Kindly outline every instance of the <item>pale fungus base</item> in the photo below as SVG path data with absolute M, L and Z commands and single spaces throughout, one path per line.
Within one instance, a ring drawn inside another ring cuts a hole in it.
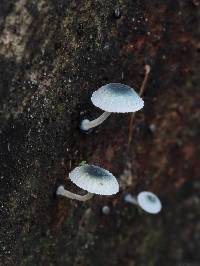
M 85 131 L 89 131 L 88 130 L 97 126 L 104 122 L 111 114 L 112 113 L 106 112 L 105 112 L 97 118 L 93 120 L 84 119 L 81 121 L 81 125 L 80 126 L 81 130 Z

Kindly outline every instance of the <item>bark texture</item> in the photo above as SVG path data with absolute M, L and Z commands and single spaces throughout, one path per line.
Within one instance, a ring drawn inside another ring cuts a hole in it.
M 195 266 L 200 264 L 200 207 L 199 152 L 200 116 L 199 71 L 200 31 L 199 26 L 200 4 L 198 0 L 135 1 L 131 0 L 110 1 L 102 0 L 73 1 L 57 0 L 0 0 L 0 7 L 0 258 L 0 265 L 71 265 L 96 266 L 107 265 L 150 266 L 188 265 Z M 89 134 L 80 133 L 79 126 L 81 116 L 96 118 L 101 112 L 91 105 L 90 98 L 93 91 L 103 84 L 111 82 L 119 82 L 134 86 L 138 92 L 143 79 L 145 63 L 151 65 L 151 72 L 144 94 L 145 108 L 135 114 L 132 141 L 128 146 L 128 138 L 130 123 L 130 115 L 113 115 L 100 126 Z M 83 162 L 96 164 L 109 170 L 117 177 L 120 183 L 120 192 L 117 196 L 109 197 L 97 196 L 85 203 L 56 198 L 55 191 L 59 184 L 63 184 L 69 189 L 76 191 L 67 178 L 69 171 Z M 125 193 L 130 192 L 134 195 L 143 190 L 154 191 L 163 201 L 163 211 L 158 215 L 149 215 L 122 201 Z M 106 215 L 102 211 L 102 206 L 109 206 L 111 212 Z

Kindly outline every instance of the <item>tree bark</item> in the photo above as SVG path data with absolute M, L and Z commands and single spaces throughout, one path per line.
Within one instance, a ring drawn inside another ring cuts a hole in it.
M 146 265 L 199 265 L 200 259 L 199 251 L 200 228 L 199 224 L 200 182 L 198 178 L 199 138 L 200 99 L 199 88 L 199 1 L 168 0 L 164 1 L 136 1 L 126 0 L 114 1 L 98 0 L 76 1 L 54 0 L 1 0 L 0 7 L 0 256 L 0 265 L 89 265 Z M 139 92 L 144 75 L 144 64 L 151 65 L 151 72 L 143 96 L 145 107 L 134 115 L 132 141 L 128 144 L 128 138 L 131 114 L 114 114 L 101 125 L 88 134 L 81 132 L 79 126 L 82 117 L 93 119 L 103 112 L 91 105 L 90 97 L 93 91 L 102 85 L 112 82 L 124 83 L 133 87 Z M 120 194 L 110 197 L 97 196 L 85 203 L 59 198 L 55 194 L 58 185 L 62 184 L 71 191 L 81 192 L 71 184 L 67 178 L 69 171 L 84 161 L 90 164 L 95 164 L 110 170 L 120 181 Z M 157 216 L 149 215 L 123 201 L 124 194 L 128 192 L 134 195 L 143 190 L 152 191 L 158 195 L 163 203 L 163 211 Z M 109 214 L 104 214 L 101 209 L 105 206 L 109 206 L 110 210 Z

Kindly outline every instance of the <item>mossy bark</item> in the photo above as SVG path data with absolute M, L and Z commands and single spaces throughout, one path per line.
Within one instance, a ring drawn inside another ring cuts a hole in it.
M 199 265 L 200 259 L 199 251 L 200 247 L 199 205 L 200 182 L 198 178 L 199 138 L 199 124 L 200 112 L 198 106 L 200 101 L 199 86 L 199 4 L 198 0 L 190 1 L 173 0 L 161 1 L 133 1 L 129 0 L 111 1 L 101 0 L 89 1 L 41 0 L 36 1 L 20 0 L 1 0 L 0 7 L 0 210 L 0 265 L 124 265 L 146 266 L 151 265 Z M 119 82 L 134 86 L 138 92 L 143 79 L 145 63 L 151 65 L 151 72 L 144 94 L 145 108 L 135 115 L 131 144 L 128 141 L 130 122 L 130 115 L 113 115 L 100 126 L 89 134 L 80 133 L 79 126 L 81 117 L 95 118 L 101 113 L 90 104 L 90 94 L 101 85 L 110 82 Z M 107 197 L 97 196 L 85 204 L 55 197 L 55 192 L 58 185 L 63 184 L 70 189 L 75 190 L 67 178 L 68 172 L 83 161 L 101 166 L 109 170 L 120 180 L 120 192 L 117 196 Z M 154 191 L 163 201 L 163 211 L 158 216 L 151 216 L 123 202 L 123 197 L 126 192 L 137 193 L 142 190 Z M 101 210 L 104 205 L 110 206 L 110 213 L 106 216 Z M 120 15 L 115 11 L 117 7 L 121 11 Z

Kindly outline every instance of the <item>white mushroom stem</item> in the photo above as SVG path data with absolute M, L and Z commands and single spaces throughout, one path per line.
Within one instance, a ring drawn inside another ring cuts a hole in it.
M 93 194 L 89 192 L 85 195 L 79 195 L 71 192 L 67 190 L 62 186 L 59 186 L 56 192 L 57 196 L 58 195 L 72 199 L 75 199 L 79 201 L 86 201 L 92 198 L 94 194 Z
M 134 197 L 129 193 L 125 195 L 124 200 L 125 202 L 130 203 L 136 205 L 138 205 L 138 202 L 136 197 Z
M 99 125 L 105 121 L 111 114 L 110 112 L 105 112 L 97 118 L 91 121 L 87 119 L 82 120 L 81 125 L 81 129 L 86 131 Z

